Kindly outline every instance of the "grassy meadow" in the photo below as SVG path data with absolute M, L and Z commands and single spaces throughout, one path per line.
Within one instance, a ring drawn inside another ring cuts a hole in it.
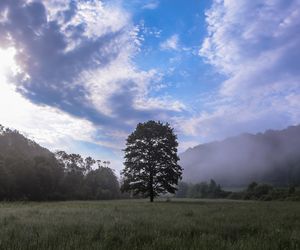
M 209 249 L 257 249 L 300 249 L 300 202 L 273 202 L 208 200 L 174 199 L 168 202 L 163 200 L 157 201 L 152 204 L 144 200 L 126 200 L 89 202 L 85 201 L 36 203 L 32 202 L 24 203 L 0 203 L 0 249 L 123 249 Z

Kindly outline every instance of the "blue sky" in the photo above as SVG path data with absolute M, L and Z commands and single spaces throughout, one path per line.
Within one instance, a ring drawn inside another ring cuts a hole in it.
M 121 0 L 39 0 L 35 1 L 15 0 L 1 0 L 0 5 L 0 124 L 17 129 L 46 147 L 80 153 L 104 160 L 110 160 L 117 170 L 122 169 L 122 150 L 126 137 L 135 127 L 137 123 L 153 119 L 171 123 L 178 135 L 181 151 L 198 144 L 224 138 L 246 132 L 256 133 L 269 129 L 280 129 L 300 122 L 300 23 L 300 0 L 253 1 L 243 0 L 236 1 L 228 0 L 133 0 L 129 1 Z

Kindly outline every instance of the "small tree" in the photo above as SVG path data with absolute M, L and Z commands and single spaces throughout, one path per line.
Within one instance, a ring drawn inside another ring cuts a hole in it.
M 181 179 L 182 169 L 178 164 L 179 158 L 177 155 L 177 149 L 178 145 L 177 138 L 172 129 L 168 123 L 164 124 L 160 122 L 150 121 L 144 123 L 139 123 L 136 129 L 127 139 L 125 154 L 125 168 L 122 172 L 124 179 L 122 187 L 122 191 L 133 191 L 134 195 L 141 194 L 146 197 L 150 197 L 150 201 L 153 202 L 154 197 L 166 192 L 173 193 L 177 190 L 178 180 Z

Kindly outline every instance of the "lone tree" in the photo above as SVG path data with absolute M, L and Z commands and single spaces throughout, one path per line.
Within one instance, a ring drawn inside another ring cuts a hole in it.
M 182 169 L 178 164 L 179 158 L 177 155 L 177 145 L 178 147 L 177 137 L 174 133 L 173 128 L 170 127 L 168 123 L 164 124 L 160 122 L 149 121 L 147 122 L 138 124 L 136 129 L 127 139 L 125 154 L 125 169 L 122 171 L 123 179 L 122 191 L 133 191 L 134 195 L 141 194 L 145 197 L 150 197 L 150 201 L 153 202 L 153 199 L 160 194 L 169 192 L 174 194 L 177 189 L 178 180 L 181 179 Z

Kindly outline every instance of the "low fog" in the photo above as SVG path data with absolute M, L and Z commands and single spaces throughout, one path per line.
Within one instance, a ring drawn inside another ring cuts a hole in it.
M 188 150 L 180 155 L 182 168 L 184 168 L 183 181 L 195 183 L 196 182 L 207 181 L 212 178 L 225 187 L 244 186 L 253 181 L 268 183 L 276 185 L 287 185 L 300 182 L 300 125 L 291 127 L 281 131 L 275 131 L 269 130 L 264 133 L 260 133 L 255 135 L 249 134 L 245 134 L 235 137 L 229 138 L 223 141 L 204 144 L 200 145 Z

